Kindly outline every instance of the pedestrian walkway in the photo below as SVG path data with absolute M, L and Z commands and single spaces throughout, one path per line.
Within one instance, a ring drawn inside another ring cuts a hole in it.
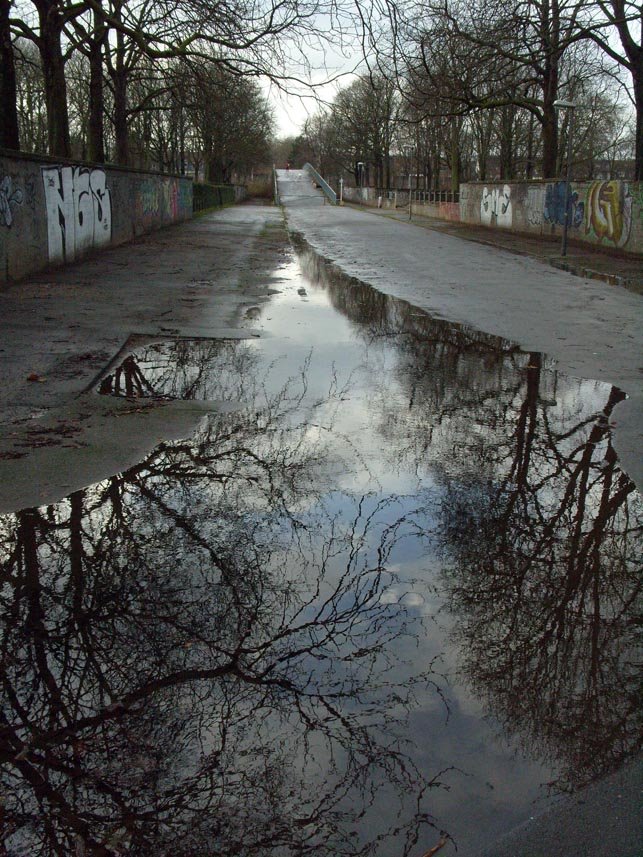
M 639 293 L 588 277 L 574 276 L 547 263 L 547 254 L 541 242 L 508 233 L 418 218 L 408 223 L 408 211 L 389 212 L 355 205 L 327 206 L 305 171 L 278 171 L 279 190 L 291 232 L 297 233 L 308 245 L 351 277 L 367 283 L 382 292 L 405 300 L 435 316 L 504 338 L 526 350 L 542 353 L 556 361 L 559 371 L 571 376 L 612 383 L 629 397 L 619 405 L 614 427 L 618 454 L 626 470 L 638 485 L 643 485 L 640 426 L 643 419 L 643 393 L 640 370 L 643 345 L 641 320 L 643 307 Z M 622 258 L 583 248 L 583 257 L 591 256 L 593 270 L 601 263 L 615 266 L 604 273 L 623 274 Z M 639 273 L 643 260 L 627 262 Z M 568 261 L 576 260 L 578 247 L 574 246 Z M 557 246 L 550 245 L 551 257 L 559 253 Z
M 628 254 L 605 247 L 594 247 L 571 239 L 566 257 L 561 256 L 561 237 L 534 236 L 471 224 L 453 222 L 414 214 L 411 221 L 417 225 L 478 243 L 500 248 L 516 254 L 533 257 L 562 270 L 589 279 L 595 279 L 625 288 L 638 294 L 643 294 L 643 256 Z M 401 220 L 408 220 L 408 209 L 394 211 L 368 208 L 371 212 Z

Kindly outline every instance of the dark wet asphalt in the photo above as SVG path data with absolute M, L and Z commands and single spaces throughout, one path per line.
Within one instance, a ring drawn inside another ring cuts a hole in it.
M 421 855 L 449 833 L 442 853 L 465 855 L 544 809 L 555 795 L 619 768 L 639 747 L 635 619 L 640 590 L 642 499 L 616 459 L 610 435 L 612 411 L 624 395 L 614 386 L 561 375 L 546 357 L 463 326 L 447 324 L 336 272 L 304 247 L 273 276 L 271 301 L 244 307 L 245 322 L 264 333 L 259 341 L 149 338 L 109 369 L 97 384 L 101 394 L 162 401 L 178 398 L 241 403 L 239 411 L 206 415 L 193 437 L 162 444 L 138 465 L 48 506 L 2 517 L 4 734 L 3 816 L 7 854 L 28 854 L 255 855 Z

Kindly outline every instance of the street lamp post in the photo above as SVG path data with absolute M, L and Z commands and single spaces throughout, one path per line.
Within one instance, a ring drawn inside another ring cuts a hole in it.
M 364 171 L 365 163 L 361 161 L 357 162 L 358 174 L 358 184 L 360 191 L 360 203 L 364 203 L 363 193 L 364 175 Z
M 411 220 L 412 218 L 412 198 L 411 175 L 411 159 L 414 152 L 414 147 L 408 145 L 404 147 L 404 151 L 405 155 L 408 160 L 409 175 L 408 178 L 409 206 L 409 215 L 408 219 Z
M 565 216 L 563 226 L 561 254 L 564 258 L 567 254 L 567 244 L 569 224 L 571 217 L 571 160 L 574 111 L 577 105 L 573 102 L 561 100 L 554 101 L 554 107 L 562 109 L 570 110 L 569 119 L 567 149 L 566 178 Z

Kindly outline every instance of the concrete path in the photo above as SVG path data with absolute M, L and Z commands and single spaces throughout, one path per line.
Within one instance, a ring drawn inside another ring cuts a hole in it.
M 286 210 L 289 229 L 301 235 L 318 253 L 335 262 L 345 272 L 367 282 L 379 290 L 407 300 L 441 318 L 463 323 L 518 343 L 523 349 L 544 352 L 556 360 L 566 374 L 610 382 L 624 390 L 629 398 L 619 406 L 615 421 L 615 445 L 624 468 L 639 486 L 643 486 L 643 457 L 641 453 L 641 427 L 643 423 L 643 298 L 627 290 L 560 271 L 536 259 L 464 240 L 445 232 L 426 229 L 414 223 L 379 216 L 373 211 L 327 205 L 304 171 L 278 171 L 281 200 Z
M 131 337 L 252 336 L 250 328 L 237 329 L 244 306 L 268 299 L 269 276 L 283 259 L 285 237 L 281 210 L 270 206 L 244 206 L 227 209 L 153 234 L 132 243 L 101 252 L 81 262 L 37 275 L 0 291 L 0 364 L 3 382 L 0 386 L 0 513 L 56 501 L 67 494 L 136 463 L 162 439 L 183 435 L 201 416 L 197 403 L 175 403 L 159 408 L 132 407 L 130 403 L 85 392 Z

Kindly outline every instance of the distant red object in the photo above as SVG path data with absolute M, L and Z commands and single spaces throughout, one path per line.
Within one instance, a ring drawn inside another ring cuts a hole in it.
M 290 170 L 290 162 L 287 162 L 286 166 L 286 170 Z

